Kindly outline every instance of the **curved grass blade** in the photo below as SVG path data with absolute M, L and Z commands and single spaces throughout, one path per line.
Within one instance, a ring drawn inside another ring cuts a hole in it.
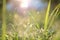
M 59 9 L 57 9 L 57 10 L 53 16 L 49 25 L 49 29 L 51 27 L 53 23 L 56 16 L 58 16 L 59 12 L 58 14 Z
M 52 12 L 49 17 L 49 21 L 48 21 L 49 23 L 51 19 L 56 9 L 57 10 L 59 7 L 60 9 L 60 4 L 58 4 Z

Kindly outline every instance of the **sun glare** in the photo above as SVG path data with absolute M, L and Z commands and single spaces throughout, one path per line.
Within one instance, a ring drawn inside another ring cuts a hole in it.
M 20 7 L 23 8 L 28 8 L 29 4 L 29 0 L 21 0 L 21 2 Z

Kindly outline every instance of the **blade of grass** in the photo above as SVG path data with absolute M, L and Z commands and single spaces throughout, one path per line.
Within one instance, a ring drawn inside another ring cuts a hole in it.
M 37 24 L 36 19 L 31 13 L 30 15 L 31 19 L 35 22 L 36 27 L 39 28 L 40 27 L 38 23 Z M 35 13 L 34 10 L 33 12 Z
M 49 25 L 49 29 L 51 27 L 53 23 L 56 16 L 58 16 L 59 12 L 58 14 L 59 9 L 57 9 L 57 10 L 53 16 Z
M 16 31 L 15 36 L 15 40 L 18 40 L 18 33 Z
M 48 27 L 49 29 L 52 25 L 54 21 L 55 17 L 59 15 L 59 13 L 56 13 L 59 11 L 60 5 L 59 3 L 52 12 L 49 17 L 48 24 L 49 22 L 49 27 Z M 56 12 L 55 13 L 55 11 L 56 11 Z M 50 21 L 51 21 L 51 22 L 50 23 Z
M 49 0 L 48 6 L 46 14 L 44 26 L 44 30 L 48 29 L 47 28 L 48 22 L 49 14 L 51 2 L 51 0 Z
M 6 36 L 5 38 L 6 32 L 6 0 L 3 0 L 3 5 L 2 16 L 2 40 L 6 40 Z
M 49 17 L 49 21 L 48 21 L 49 23 L 56 9 L 60 8 L 60 6 L 59 8 L 60 4 L 58 4 L 52 12 Z

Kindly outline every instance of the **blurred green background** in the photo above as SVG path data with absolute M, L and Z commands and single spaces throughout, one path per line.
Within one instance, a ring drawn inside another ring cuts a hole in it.
M 4 14 L 3 14 L 4 12 L 3 12 L 3 2 L 4 0 L 0 0 L 0 40 L 3 40 L 5 38 L 5 40 L 60 40 L 60 5 L 59 5 L 59 7 L 57 8 L 58 10 L 55 10 L 55 11 L 52 17 L 52 19 L 56 11 L 58 13 L 58 15 L 56 14 L 56 16 L 53 22 L 51 28 L 47 29 L 47 30 L 44 30 L 44 21 L 45 21 L 45 15 L 46 15 L 46 11 L 48 7 L 49 0 L 42 0 L 43 3 L 45 3 L 46 1 L 47 4 L 46 7 L 44 7 L 44 9 L 43 8 L 42 9 L 38 11 L 32 8 L 27 12 L 26 13 L 30 13 L 26 15 L 26 14 L 23 15 L 23 14 L 19 14 L 15 9 L 13 12 L 9 11 L 6 8 L 5 11 L 6 11 L 5 16 L 3 17 Z M 52 14 L 51 12 L 55 9 L 55 7 L 59 4 L 60 4 L 60 0 L 51 0 L 51 8 L 50 8 L 49 16 L 50 16 L 50 14 Z M 53 19 L 50 20 L 47 26 L 49 27 L 50 24 L 49 25 L 50 21 Z M 9 0 L 6 0 L 6 3 L 8 3 Z M 6 30 L 3 28 L 4 27 L 6 26 Z M 5 30 L 6 34 L 4 33 L 4 30 Z M 2 20 L 5 19 L 5 21 Z M 6 24 L 4 24 L 6 22 Z M 4 34 L 6 35 L 4 36 Z M 5 26 L 2 25 L 5 25 Z M 25 12 L 23 11 L 23 12 Z M 3 35 L 3 37 L 2 36 Z M 57 11 L 58 11 L 58 12 Z M 25 16 L 24 15 L 25 15 Z M 48 19 L 49 20 L 49 19 Z

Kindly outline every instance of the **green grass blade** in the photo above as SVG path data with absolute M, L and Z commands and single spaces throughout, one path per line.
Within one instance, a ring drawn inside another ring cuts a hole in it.
M 48 6 L 45 19 L 44 30 L 48 29 L 47 28 L 48 22 L 49 14 L 51 2 L 51 0 L 49 0 Z
M 6 32 L 6 0 L 3 0 L 3 5 L 2 16 L 2 40 L 6 40 L 6 36 L 5 38 Z
M 40 28 L 39 24 L 36 22 L 36 19 L 31 13 L 30 16 L 33 22 L 34 20 L 36 27 L 36 28 Z M 35 13 L 34 10 L 33 13 Z
M 59 12 L 58 14 L 59 9 L 57 9 L 57 10 L 53 16 L 49 25 L 49 29 L 51 27 L 53 23 L 56 16 L 58 16 Z
M 49 23 L 56 9 L 60 8 L 60 6 L 59 8 L 60 4 L 58 4 L 52 12 L 49 17 L 49 21 L 48 21 Z
M 18 40 L 18 33 L 15 33 L 15 37 L 14 40 Z

